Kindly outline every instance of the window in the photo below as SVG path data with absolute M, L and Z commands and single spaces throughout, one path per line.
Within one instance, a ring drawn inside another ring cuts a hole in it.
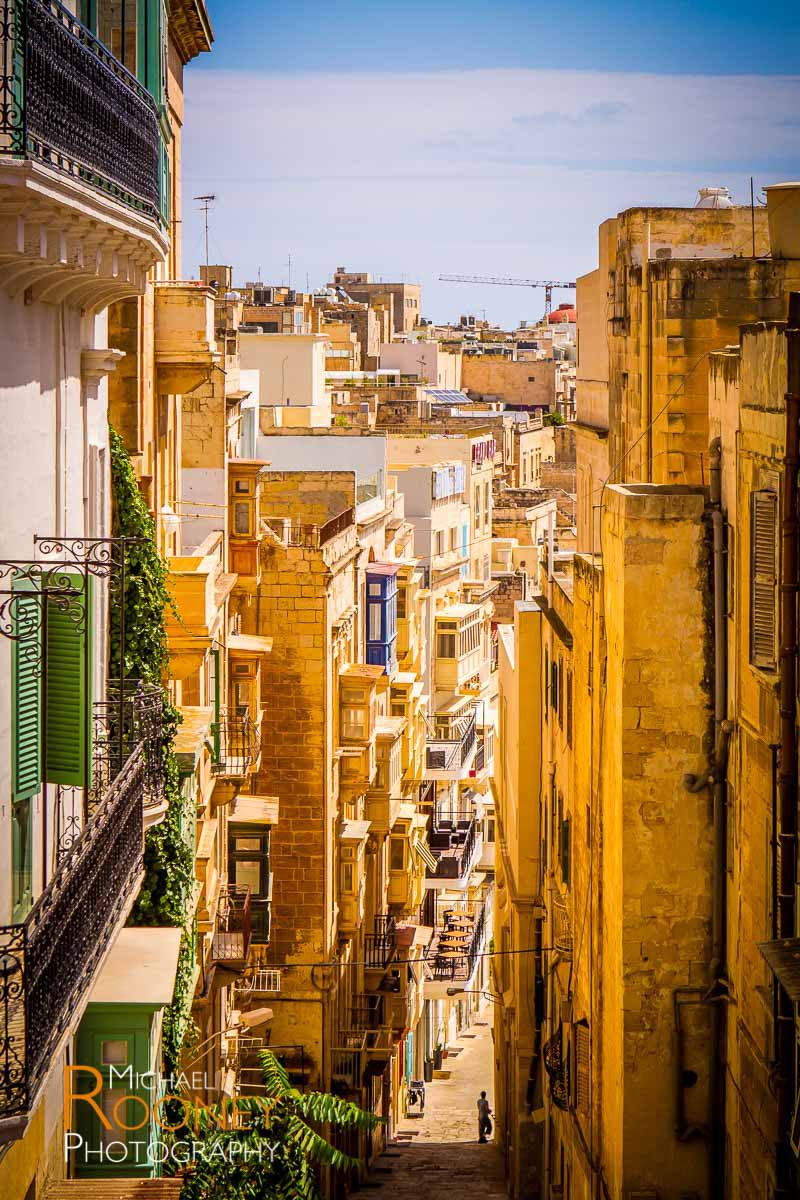
M 132 74 L 137 75 L 138 61 L 137 27 L 138 23 L 138 0 L 97 0 L 97 37 Z
M 454 659 L 456 656 L 456 637 L 455 633 L 439 633 L 437 636 L 437 657 L 444 659 Z
M 354 895 L 355 891 L 355 863 L 343 861 L 341 864 L 341 874 L 340 876 L 341 890 L 344 895 Z
M 402 585 L 398 587 L 397 596 L 397 619 L 405 619 L 407 614 L 407 588 Z
M 545 719 L 547 719 L 549 707 L 551 702 L 550 689 L 550 674 L 549 653 L 546 648 L 544 659 L 544 699 Z
M 370 583 L 368 586 L 368 593 L 370 597 L 381 597 L 382 591 L 380 583 Z
M 368 639 L 371 641 L 381 641 L 382 622 L 381 615 L 381 604 L 373 602 L 369 604 L 369 626 Z
M 69 576 L 58 572 L 58 585 L 74 589 L 67 612 L 35 590 L 28 580 L 14 580 L 14 592 L 23 593 L 15 602 L 13 614 L 17 635 L 12 644 L 12 791 L 15 800 L 30 798 L 38 792 L 43 780 L 67 786 L 85 786 L 89 769 L 91 724 L 89 719 L 92 681 L 91 577 Z M 39 610 L 43 604 L 48 604 L 46 645 L 41 656 L 37 645 L 40 634 Z M 43 715 L 46 722 L 46 742 L 42 764 L 41 740 Z M 44 659 L 44 698 L 39 669 L 39 657 Z
M 248 826 L 232 823 L 229 827 L 228 879 L 239 887 L 249 887 L 253 943 L 265 944 L 269 938 L 270 876 L 270 830 L 261 826 Z
M 103 1040 L 101 1043 L 101 1053 L 100 1058 L 102 1066 L 111 1065 L 118 1067 L 126 1065 L 128 1061 L 128 1044 L 127 1040 L 122 1039 L 118 1040 Z
M 435 555 L 441 555 L 444 553 L 444 530 L 438 530 L 435 534 Z
M 568 747 L 572 745 L 572 672 L 567 669 L 566 682 L 566 734 Z
M 347 707 L 342 707 L 342 736 L 346 739 L 364 741 L 367 736 L 367 714 L 365 708 Z
M 577 1110 L 582 1113 L 588 1113 L 590 1104 L 590 1045 L 589 1026 L 584 1020 L 573 1026 L 575 1073 L 575 1084 L 574 1103 Z
M 751 502 L 750 651 L 751 665 L 773 671 L 776 666 L 777 592 L 777 493 L 765 490 L 752 493 Z
M 30 799 L 15 800 L 12 807 L 12 886 L 13 922 L 18 923 L 23 921 L 32 907 L 32 845 Z
M 559 725 L 563 730 L 564 722 L 564 709 L 565 705 L 562 702 L 564 691 L 564 671 L 563 660 L 560 656 L 558 665 L 557 684 L 557 688 Z
M 474 521 L 475 533 L 479 532 L 481 523 L 481 489 L 480 484 L 477 484 L 474 491 Z
M 490 519 L 491 484 L 487 480 L 484 485 L 484 528 L 488 527 Z
M 528 382 L 532 382 L 531 383 L 535 382 L 536 378 L 534 375 L 528 377 Z
M 251 533 L 251 522 L 250 517 L 251 511 L 251 507 L 250 503 L 243 501 L 239 501 L 234 504 L 234 532 L 238 535 L 247 535 Z
M 392 837 L 390 840 L 390 871 L 405 871 L 405 839 L 400 837 Z

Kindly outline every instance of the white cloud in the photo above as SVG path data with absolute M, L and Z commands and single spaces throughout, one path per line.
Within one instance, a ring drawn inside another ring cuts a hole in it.
M 423 281 L 425 311 L 440 318 L 485 305 L 501 321 L 537 315 L 541 297 L 506 289 L 475 290 L 435 282 L 439 270 L 571 278 L 595 265 L 597 224 L 605 217 L 635 203 L 692 204 L 698 185 L 724 183 L 744 202 L 752 172 L 760 184 L 788 175 L 797 156 L 800 77 L 680 76 L 532 70 L 443 71 L 438 73 L 265 75 L 207 70 L 186 75 L 185 197 L 210 189 L 220 197 L 212 219 L 213 248 L 244 277 L 285 278 L 287 255 L 292 254 L 295 283 L 322 283 L 337 264 Z M 184 204 L 186 273 L 195 272 L 201 226 L 190 199 Z

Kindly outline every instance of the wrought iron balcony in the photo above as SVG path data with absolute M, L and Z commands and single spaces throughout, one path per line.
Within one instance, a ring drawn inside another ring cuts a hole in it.
M 365 935 L 364 955 L 366 969 L 385 969 L 395 956 L 397 940 L 396 931 L 396 919 L 390 915 L 381 915 L 374 918 L 374 933 Z
M 455 830 L 432 830 L 429 836 L 429 844 L 437 859 L 435 870 L 428 867 L 426 872 L 428 879 L 465 879 L 469 872 L 474 861 L 479 832 L 478 822 L 473 816 L 466 828 Z
M 0 1118 L 22 1117 L 31 1110 L 53 1059 L 69 1034 L 100 963 L 134 895 L 143 867 L 143 805 L 146 783 L 144 752 L 139 744 L 96 805 L 86 825 L 64 853 L 54 874 L 23 924 L 0 926 Z
M 563 958 L 572 959 L 574 941 L 570 916 L 566 904 L 554 893 L 552 897 L 550 909 L 551 914 L 553 946 L 559 951 Z
M 165 213 L 161 193 L 161 139 L 155 101 L 137 79 L 57 0 L 0 0 L 0 155 L 34 160 L 97 190 L 157 221 Z
M 552 1036 L 543 1046 L 543 1057 L 544 1065 L 550 1081 L 550 1092 L 552 1101 L 555 1106 L 566 1111 L 569 1107 L 569 1080 L 567 1066 L 563 1055 L 562 1034 L 562 1028 L 559 1024 Z
M 481 905 L 471 924 L 466 931 L 469 936 L 460 944 L 456 943 L 452 946 L 447 942 L 447 928 L 439 928 L 429 948 L 425 964 L 426 975 L 430 980 L 466 983 L 471 979 L 484 940 L 486 916 L 485 906 Z
M 260 732 L 247 710 L 237 711 L 223 709 L 220 713 L 220 720 L 212 726 L 215 752 L 212 770 L 215 775 L 231 779 L 244 779 L 258 761 L 260 753 Z
M 213 939 L 211 958 L 213 962 L 233 970 L 241 970 L 246 966 L 251 939 L 252 929 L 250 887 L 228 884 L 221 890 L 217 918 L 217 924 Z
M 476 744 L 476 718 L 473 712 L 463 729 L 455 736 L 448 737 L 439 735 L 438 731 L 428 737 L 426 752 L 426 776 L 432 778 L 451 779 L 455 780 L 466 778 L 473 760 Z

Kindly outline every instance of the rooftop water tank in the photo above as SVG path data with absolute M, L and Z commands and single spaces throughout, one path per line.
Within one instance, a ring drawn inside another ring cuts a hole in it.
M 733 200 L 730 192 L 727 187 L 705 187 L 698 190 L 698 198 L 695 207 L 706 209 L 710 208 L 717 209 L 733 208 Z

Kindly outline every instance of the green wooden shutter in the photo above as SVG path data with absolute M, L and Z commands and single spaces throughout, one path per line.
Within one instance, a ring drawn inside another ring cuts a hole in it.
M 48 605 L 46 647 L 46 690 L 45 705 L 46 721 L 45 776 L 48 782 L 71 786 L 82 786 L 90 782 L 91 695 L 91 577 L 74 576 L 72 581 L 81 594 L 70 598 L 70 611 L 61 611 L 52 599 Z M 84 609 L 79 622 L 74 619 L 76 605 Z
M 751 525 L 750 634 L 751 664 L 773 671 L 777 666 L 776 646 L 777 620 L 777 569 L 778 559 L 777 536 L 777 493 L 766 490 L 753 492 L 751 496 Z
M 15 639 L 12 643 L 12 787 L 13 797 L 18 800 L 29 798 L 39 791 L 41 784 L 41 717 L 40 652 L 39 648 L 40 626 L 39 606 L 42 601 L 37 593 L 14 600 Z M 15 592 L 36 592 L 35 586 L 28 580 L 15 580 L 12 585 Z

